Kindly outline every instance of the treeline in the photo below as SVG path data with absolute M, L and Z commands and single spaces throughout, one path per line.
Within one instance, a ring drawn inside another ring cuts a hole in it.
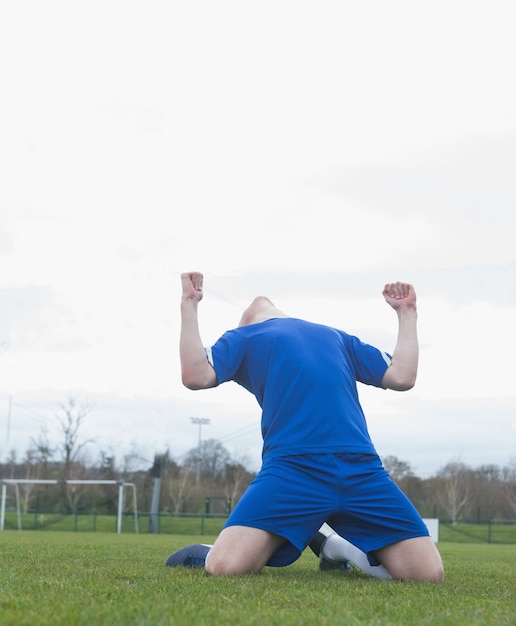
M 152 463 L 143 459 L 135 452 L 117 458 L 105 451 L 101 451 L 96 461 L 89 460 L 86 451 L 89 441 L 80 439 L 80 428 L 92 407 L 69 398 L 56 415 L 60 430 L 60 441 L 50 443 L 46 430 L 31 441 L 26 453 L 19 459 L 13 451 L 0 466 L 0 479 L 49 480 L 62 481 L 56 486 L 26 483 L 19 485 L 20 504 L 23 511 L 68 512 L 95 511 L 101 514 L 116 514 L 118 505 L 118 485 L 97 485 L 68 484 L 67 480 L 103 480 L 134 483 L 137 491 L 138 509 L 142 512 L 157 511 L 172 513 L 207 513 L 226 514 L 232 509 L 255 476 L 246 458 L 236 458 L 216 439 L 207 439 L 192 449 L 180 460 L 174 459 L 170 451 L 156 454 Z M 423 517 L 437 517 L 455 522 L 459 520 L 507 520 L 516 518 L 516 457 L 506 466 L 489 465 L 473 468 L 457 460 L 450 461 L 432 477 L 422 478 L 415 474 L 409 464 L 392 455 L 382 460 L 392 478 L 409 497 Z M 15 501 L 10 490 L 9 507 Z M 129 497 L 126 506 L 131 507 L 132 503 Z
M 47 512 L 70 512 L 95 511 L 101 514 L 116 514 L 118 506 L 118 485 L 68 484 L 68 480 L 129 482 L 136 486 L 138 510 L 150 511 L 153 489 L 159 477 L 159 510 L 172 513 L 205 512 L 208 505 L 211 513 L 225 513 L 236 503 L 256 474 L 246 468 L 248 463 L 244 457 L 235 459 L 218 440 L 207 440 L 188 452 L 180 462 L 173 458 L 169 450 L 155 455 L 152 465 L 136 451 L 116 457 L 111 452 L 101 451 L 95 461 L 90 460 L 87 447 L 93 441 L 80 438 L 81 427 L 93 407 L 87 403 L 80 403 L 74 398 L 68 398 L 67 402 L 61 405 L 55 416 L 59 432 L 58 441 L 50 441 L 47 430 L 42 430 L 36 438 L 31 438 L 27 451 L 19 458 L 14 450 L 0 466 L 0 479 L 46 480 L 61 481 L 57 486 L 27 482 L 18 485 L 21 509 L 25 512 L 36 509 Z M 14 503 L 14 488 L 9 488 L 9 507 Z M 132 506 L 132 499 L 127 497 L 127 506 Z
M 52 461 L 33 452 L 19 462 L 12 457 L 0 465 L 0 479 L 49 480 L 58 481 L 56 485 L 25 482 L 18 485 L 21 511 L 25 513 L 34 510 L 45 512 L 77 513 L 94 511 L 100 514 L 115 515 L 118 508 L 118 483 L 123 482 L 135 484 L 139 511 L 146 512 L 151 510 L 152 495 L 156 480 L 159 479 L 159 511 L 173 513 L 199 513 L 226 514 L 232 509 L 255 475 L 240 462 L 232 458 L 222 444 L 215 440 L 207 440 L 201 443 L 200 456 L 197 448 L 190 451 L 181 464 L 177 462 L 166 452 L 155 456 L 153 465 L 147 469 L 131 469 L 131 465 L 139 465 L 141 460 L 130 456 L 124 458 L 124 465 L 118 469 L 114 457 L 101 453 L 98 464 L 88 465 L 77 459 L 65 465 L 62 461 Z M 114 485 L 70 484 L 68 480 L 101 481 L 116 481 Z M 14 487 L 8 489 L 8 506 L 15 506 Z M 131 510 L 133 505 L 132 498 L 126 497 L 126 510 Z
M 383 459 L 384 465 L 392 478 L 409 497 L 423 517 L 436 517 L 449 520 L 454 523 L 460 520 L 510 520 L 516 518 L 516 456 L 507 466 L 485 465 L 474 468 L 457 460 L 450 461 L 432 477 L 423 479 L 415 475 L 409 464 L 399 460 L 394 455 Z
M 0 478 L 47 479 L 113 480 L 134 483 L 136 487 L 139 511 L 150 512 L 153 487 L 156 479 L 160 478 L 159 511 L 173 513 L 209 513 L 226 514 L 235 505 L 256 474 L 246 467 L 245 461 L 234 459 L 223 445 L 215 439 L 201 442 L 201 447 L 192 449 L 181 463 L 173 459 L 168 451 L 155 456 L 154 463 L 147 469 L 131 469 L 142 461 L 131 455 L 124 457 L 122 466 L 118 468 L 114 457 L 101 453 L 98 464 L 88 465 L 77 459 L 69 462 L 53 461 L 40 450 L 29 450 L 22 461 L 17 462 L 12 458 L 0 465 Z M 393 479 L 409 497 L 423 517 L 437 517 L 455 522 L 461 520 L 507 520 L 516 518 L 516 462 L 504 467 L 491 465 L 474 468 L 458 461 L 451 461 L 434 476 L 423 479 L 414 474 L 409 464 L 392 455 L 383 459 L 384 465 Z M 48 486 L 28 483 L 19 485 L 21 506 L 24 512 L 36 509 L 48 512 L 70 512 L 93 511 L 103 514 L 117 514 L 118 486 L 71 485 L 65 484 Z M 129 498 L 127 505 L 133 506 Z

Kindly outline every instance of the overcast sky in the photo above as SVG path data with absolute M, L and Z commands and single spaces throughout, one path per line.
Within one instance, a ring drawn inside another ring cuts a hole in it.
M 199 393 L 181 388 L 178 356 L 180 272 L 204 271 L 206 291 L 199 313 L 206 345 L 238 322 L 241 311 L 256 294 L 267 295 L 289 314 L 337 326 L 389 351 L 395 346 L 396 316 L 380 296 L 385 281 L 412 281 L 418 294 L 421 353 L 418 385 L 406 394 L 360 387 L 361 399 L 378 453 L 406 460 L 419 475 L 431 475 L 453 459 L 472 465 L 507 465 L 516 455 L 515 324 L 516 314 L 516 103 L 514 15 L 512 1 L 359 2 L 335 1 L 93 1 L 3 2 L 0 24 L 0 459 L 16 448 L 21 457 L 43 428 L 57 441 L 55 412 L 69 396 L 94 405 L 81 432 L 94 441 L 92 457 L 102 448 L 119 458 L 133 450 L 148 458 L 168 447 L 177 459 L 197 444 L 199 432 L 190 417 L 209 418 L 201 437 L 220 439 L 230 452 L 258 467 L 260 454 L 259 409 L 253 397 L 233 383 Z

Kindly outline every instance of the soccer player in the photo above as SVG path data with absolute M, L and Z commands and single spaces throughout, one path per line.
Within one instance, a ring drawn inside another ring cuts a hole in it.
M 224 333 L 210 349 L 203 346 L 198 323 L 198 306 L 203 297 L 203 275 L 199 272 L 182 273 L 180 352 L 183 385 L 192 390 L 209 389 L 232 379 L 254 394 L 262 410 L 263 455 L 261 469 L 234 509 L 212 547 L 199 544 L 184 547 L 167 558 L 168 566 L 204 567 L 209 574 L 229 576 L 260 572 L 264 566 L 286 566 L 295 561 L 309 544 L 321 558 L 321 566 L 350 560 L 369 573 L 384 578 L 440 583 L 444 576 L 441 558 L 424 522 L 408 499 L 388 476 L 373 445 L 358 397 L 357 382 L 400 391 L 411 389 L 416 381 L 418 354 L 416 293 L 410 284 L 398 282 L 385 285 L 383 296 L 398 316 L 398 336 L 392 356 L 338 329 L 288 316 L 264 296 L 257 297 L 243 313 L 238 327 Z

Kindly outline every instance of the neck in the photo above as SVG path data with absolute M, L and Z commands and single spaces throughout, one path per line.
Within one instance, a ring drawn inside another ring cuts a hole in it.
M 259 323 L 270 319 L 277 318 L 285 318 L 290 317 L 279 309 L 274 307 L 269 309 L 265 311 L 260 312 L 255 315 L 250 323 Z

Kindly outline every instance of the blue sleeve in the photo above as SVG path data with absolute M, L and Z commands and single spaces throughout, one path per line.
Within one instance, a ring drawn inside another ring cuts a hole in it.
M 385 373 L 391 362 L 391 355 L 363 342 L 356 337 L 348 335 L 348 348 L 355 372 L 356 380 L 365 384 L 381 387 L 381 382 Z
M 243 362 L 245 352 L 244 347 L 244 342 L 240 336 L 233 331 L 226 331 L 210 349 L 211 355 L 210 361 L 215 370 L 219 384 L 230 380 L 234 380 Z

